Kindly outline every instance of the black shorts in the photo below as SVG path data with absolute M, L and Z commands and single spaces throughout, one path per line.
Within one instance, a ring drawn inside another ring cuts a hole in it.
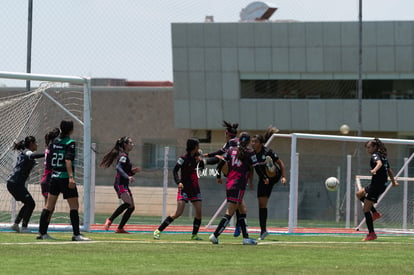
M 265 197 L 269 198 L 272 192 L 272 190 L 274 186 L 276 183 L 276 181 L 270 181 L 269 184 L 264 184 L 264 183 L 261 179 L 258 183 L 257 192 L 257 197 Z
M 371 184 L 365 187 L 365 193 L 366 191 L 365 198 L 375 203 L 377 203 L 378 200 L 382 193 L 386 190 L 386 186 L 384 182 L 384 184 L 372 184 L 371 182 Z
M 68 185 L 69 185 L 69 178 L 52 178 L 50 182 L 49 190 L 49 194 L 57 196 L 61 193 L 63 194 L 63 198 L 66 199 L 73 198 L 77 198 L 78 196 L 78 192 L 76 187 L 76 185 L 74 189 L 70 189 Z
M 32 198 L 31 194 L 29 192 L 25 186 L 20 184 L 17 184 L 13 182 L 7 182 L 7 188 L 10 193 L 14 198 L 17 201 L 25 202 L 27 198 Z

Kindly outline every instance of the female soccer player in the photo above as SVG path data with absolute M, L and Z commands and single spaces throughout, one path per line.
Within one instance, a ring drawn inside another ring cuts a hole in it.
M 259 164 L 259 169 L 261 169 L 263 174 L 266 174 L 269 178 L 269 183 L 265 184 L 263 178 L 259 177 L 257 191 L 259 211 L 259 221 L 261 232 L 259 240 L 264 240 L 268 234 L 267 229 L 267 205 L 274 185 L 280 180 L 283 185 L 287 184 L 285 166 L 282 160 L 280 160 L 278 155 L 269 148 L 264 145 L 273 134 L 279 131 L 277 128 L 270 126 L 264 135 L 256 135 L 252 137 L 252 147 L 255 152 L 257 160 Z
M 63 193 L 63 198 L 67 200 L 70 210 L 70 216 L 73 232 L 72 241 L 87 241 L 91 240 L 80 234 L 78 207 L 79 209 L 78 194 L 74 174 L 74 166 L 76 143 L 70 137 L 74 130 L 73 121 L 62 120 L 60 124 L 60 134 L 58 138 L 55 138 L 50 147 L 50 151 L 48 155 L 52 170 L 49 193 L 46 205 L 42 212 L 40 217 L 39 232 L 37 239 L 52 239 L 47 233 L 50 219 L 60 193 Z
M 42 195 L 45 199 L 45 206 L 46 204 L 49 191 L 50 179 L 51 179 L 52 171 L 50 160 L 50 157 L 48 160 L 49 148 L 50 144 L 52 143 L 55 138 L 59 136 L 60 132 L 60 128 L 54 128 L 54 129 L 46 134 L 45 138 L 44 167 L 44 172 L 40 182 Z
M 17 201 L 21 201 L 23 205 L 19 212 L 11 229 L 17 232 L 29 233 L 28 224 L 35 207 L 35 202 L 25 186 L 25 183 L 32 169 L 36 163 L 35 159 L 43 157 L 45 156 L 41 153 L 34 153 L 38 148 L 35 137 L 31 136 L 27 136 L 24 140 L 14 144 L 13 150 L 19 150 L 20 154 L 18 156 L 17 161 L 12 173 L 7 180 L 7 189 Z M 22 220 L 22 229 L 19 228 L 19 224 Z
M 371 154 L 370 165 L 371 168 L 370 173 L 372 174 L 371 183 L 367 186 L 356 193 L 357 198 L 364 202 L 363 210 L 367 227 L 369 232 L 365 238 L 361 241 L 369 241 L 377 239 L 374 229 L 373 221 L 381 217 L 374 207 L 375 202 L 376 203 L 380 196 L 386 189 L 387 180 L 389 175 L 393 186 L 398 186 L 398 184 L 395 180 L 387 158 L 387 150 L 384 144 L 377 138 L 369 141 L 365 145 L 367 153 Z
M 125 211 L 115 233 L 130 233 L 124 230 L 125 225 L 129 219 L 135 208 L 133 197 L 129 185 L 134 182 L 133 174 L 140 172 L 140 167 L 131 168 L 133 167 L 129 159 L 129 152 L 133 149 L 134 145 L 131 138 L 126 136 L 120 138 L 116 141 L 115 146 L 104 157 L 100 165 L 102 167 L 107 168 L 111 166 L 115 159 L 117 159 L 116 171 L 117 171 L 114 184 L 114 188 L 118 196 L 124 203 L 118 207 L 108 219 L 107 217 L 104 227 L 104 229 L 108 231 L 113 221 L 121 214 Z
M 215 231 L 208 239 L 214 244 L 218 244 L 218 237 L 223 231 L 228 224 L 235 211 L 239 208 L 240 212 L 239 224 L 243 235 L 243 244 L 248 245 L 254 245 L 258 243 L 254 239 L 250 239 L 247 230 L 245 218 L 246 213 L 243 208 L 241 210 L 239 207 L 243 201 L 243 197 L 250 174 L 251 166 L 255 167 L 256 171 L 260 177 L 264 179 L 265 184 L 268 184 L 268 180 L 267 176 L 263 174 L 262 170 L 258 169 L 258 164 L 255 153 L 247 147 L 250 143 L 250 137 L 248 133 L 242 132 L 239 137 L 239 147 L 231 147 L 224 155 L 224 160 L 220 161 L 217 167 L 218 172 L 217 179 L 218 183 L 222 184 L 221 175 L 221 169 L 225 161 L 227 161 L 229 166 L 229 172 L 227 178 L 226 188 L 227 200 L 227 208 L 225 216 L 223 217 Z
M 186 149 L 186 154 L 185 154 L 178 158 L 177 162 L 173 170 L 174 180 L 178 187 L 177 200 L 177 207 L 175 213 L 169 215 L 153 233 L 153 237 L 158 240 L 160 237 L 160 233 L 170 224 L 176 219 L 182 215 L 185 208 L 185 204 L 190 201 L 195 209 L 195 215 L 193 223 L 192 240 L 202 240 L 197 235 L 201 224 L 202 212 L 202 201 L 196 168 L 197 168 L 201 160 L 201 156 L 199 154 L 199 140 L 193 138 L 187 140 Z M 181 170 L 181 176 L 177 175 L 179 170 Z
M 226 128 L 225 135 L 226 142 L 221 149 L 214 152 L 209 153 L 202 155 L 207 158 L 204 160 L 205 164 L 217 164 L 222 157 L 223 154 L 231 147 L 238 147 L 237 131 L 239 124 L 237 123 L 231 123 L 224 120 L 222 126 Z M 243 209 L 240 210 L 238 208 L 236 211 L 236 222 L 234 234 L 234 237 L 238 237 L 241 234 L 239 222 L 240 216 L 240 211 L 245 212 L 247 211 L 246 207 L 244 203 L 243 203 L 238 206 Z M 226 162 L 222 167 L 222 171 L 225 177 L 228 173 L 228 167 Z

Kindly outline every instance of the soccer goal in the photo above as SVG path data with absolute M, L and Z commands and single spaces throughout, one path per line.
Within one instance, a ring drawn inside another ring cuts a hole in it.
M 13 222 L 16 214 L 21 205 L 13 199 L 7 190 L 6 182 L 16 162 L 18 152 L 12 150 L 13 144 L 30 135 L 35 136 L 38 143 L 38 152 L 43 152 L 45 148 L 44 137 L 46 133 L 59 126 L 61 119 L 73 120 L 75 128 L 73 136 L 77 145 L 77 153 L 75 161 L 75 177 L 78 186 L 82 229 L 88 231 L 92 217 L 91 212 L 91 139 L 90 108 L 91 84 L 89 78 L 66 76 L 31 74 L 7 72 L 0 72 L 0 78 L 7 79 L 38 81 L 39 88 L 27 91 L 23 88 L 3 88 L 0 97 L 0 179 L 0 227 L 8 227 Z M 37 231 L 40 214 L 45 204 L 45 200 L 41 194 L 40 183 L 44 168 L 43 159 L 39 159 L 26 184 L 36 203 L 36 207 L 28 227 Z M 66 201 L 60 198 L 51 221 L 51 228 L 64 230 L 70 228 L 69 209 Z
M 286 228 L 287 232 L 292 233 L 301 228 L 333 228 L 352 229 L 356 227 L 355 220 L 361 221 L 362 212 L 359 204 L 355 204 L 355 175 L 362 175 L 370 178 L 369 167 L 370 156 L 366 151 L 363 145 L 373 137 L 360 137 L 344 135 L 330 135 L 299 133 L 290 134 L 274 134 L 266 145 L 274 150 L 285 164 L 288 177 L 288 186 L 282 186 L 279 182 L 274 188 L 268 203 L 268 227 Z M 381 138 L 388 150 L 388 158 L 395 174 L 405 166 L 407 170 L 403 176 L 409 178 L 413 176 L 414 161 L 403 161 L 414 152 L 414 140 Z M 255 191 L 249 196 L 245 196 L 245 201 L 247 206 L 249 223 L 252 224 L 257 217 L 257 200 Z M 383 201 L 384 205 L 392 203 L 392 197 L 403 190 L 404 177 L 400 187 L 391 189 L 386 195 Z M 329 191 L 325 186 L 325 180 L 330 177 L 337 177 L 340 183 L 336 191 Z M 208 225 L 212 226 L 216 217 L 222 215 L 225 202 L 214 214 Z M 396 211 L 391 214 L 384 212 L 384 217 L 389 215 L 403 217 L 403 207 L 400 212 Z M 414 212 L 408 198 L 407 210 L 409 218 Z M 359 213 L 356 218 L 353 213 Z M 354 217 L 354 225 L 351 224 Z M 399 200 L 403 200 L 402 196 Z

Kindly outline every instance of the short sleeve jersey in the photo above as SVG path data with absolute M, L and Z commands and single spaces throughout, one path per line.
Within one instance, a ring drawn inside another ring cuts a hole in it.
M 382 156 L 379 152 L 376 152 L 371 155 L 370 164 L 371 169 L 375 168 L 376 164 L 378 160 L 381 160 L 382 164 L 381 168 L 378 170 L 376 174 L 372 176 L 372 181 L 378 183 L 376 182 L 383 184 L 387 182 L 388 175 L 388 171 L 386 171 L 390 168 L 389 163 L 387 158 Z
M 183 191 L 189 194 L 199 194 L 200 192 L 197 173 L 197 167 L 198 163 L 195 157 L 188 154 L 180 156 L 177 161 L 173 171 L 174 177 L 176 184 L 182 182 L 184 186 Z M 178 174 L 178 170 L 181 170 L 180 177 Z
M 50 151 L 48 157 L 50 160 L 50 164 L 53 172 L 52 174 L 52 178 L 70 178 L 67 171 L 66 164 L 65 160 L 72 160 L 72 170 L 74 173 L 74 161 L 76 153 L 76 145 L 74 140 L 67 137 L 64 138 L 56 138 L 53 142 L 50 147 Z
M 128 154 L 124 153 L 121 153 L 118 159 L 117 165 L 117 170 L 116 179 L 119 180 L 120 183 L 124 185 L 128 185 L 129 183 L 129 178 L 128 177 L 130 176 L 133 176 L 132 169 L 132 165 L 129 158 Z M 118 169 L 122 169 L 122 171 L 126 174 L 122 174 Z M 127 178 L 124 176 L 128 176 Z
M 246 158 L 241 160 L 237 158 L 238 147 L 232 147 L 223 155 L 228 164 L 229 170 L 227 177 L 227 182 L 226 186 L 227 190 L 236 189 L 245 190 L 250 174 L 251 166 L 255 166 L 258 165 L 256 155 L 251 149 L 247 149 L 247 154 Z
M 266 157 L 269 156 L 270 156 L 275 164 L 279 159 L 279 158 L 278 154 L 271 149 L 267 147 L 263 146 L 261 151 L 257 153 L 256 154 L 257 160 L 261 170 L 262 170 L 263 174 L 265 174 L 265 165 Z

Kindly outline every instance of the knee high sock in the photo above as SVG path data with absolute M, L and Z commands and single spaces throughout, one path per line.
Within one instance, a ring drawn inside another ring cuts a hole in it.
M 125 212 L 118 227 L 118 229 L 122 229 L 125 225 L 129 219 L 131 215 L 135 209 L 135 207 L 131 207 L 133 208 L 128 208 Z
M 369 233 L 370 233 L 374 232 L 374 228 L 371 212 L 365 212 L 364 215 L 365 215 L 366 223 Z
M 71 210 L 70 211 L 70 218 L 72 225 L 73 233 L 75 236 L 80 235 L 79 222 L 79 217 L 78 210 L 74 209 L 73 209 Z
M 15 221 L 14 222 L 15 224 L 19 224 L 21 222 L 23 215 L 26 210 L 27 206 L 25 205 L 23 205 L 18 214 L 16 217 Z
M 129 205 L 128 203 L 124 203 L 120 205 L 113 213 L 108 219 L 112 222 L 126 209 L 130 206 Z
M 163 231 L 168 225 L 174 221 L 174 219 L 170 216 L 168 216 L 162 223 L 158 228 L 159 231 Z
M 240 226 L 242 232 L 243 238 L 249 238 L 249 237 L 247 229 L 246 214 L 240 214 L 239 222 L 239 226 Z
M 235 211 L 236 215 L 236 227 L 239 227 L 240 226 L 239 221 L 239 220 L 241 216 L 239 215 L 241 215 L 239 210 L 238 209 Z
M 267 217 L 268 209 L 266 208 L 259 208 L 259 221 L 261 230 L 261 234 L 262 233 L 267 231 L 266 226 L 267 228 Z
M 192 235 L 194 235 L 198 234 L 199 229 L 201 224 L 201 219 L 194 218 L 193 224 L 193 228 Z
M 35 207 L 35 201 L 31 197 L 24 202 L 25 204 L 24 206 L 25 210 L 22 215 L 22 227 L 27 227 L 33 212 Z
M 47 233 L 48 226 L 49 224 L 50 216 L 51 212 L 47 209 L 43 209 L 40 217 L 39 226 L 39 232 L 42 236 L 43 235 Z
M 214 236 L 217 237 L 222 233 L 228 224 L 231 218 L 231 216 L 229 215 L 225 215 L 220 222 L 216 229 L 214 233 Z

